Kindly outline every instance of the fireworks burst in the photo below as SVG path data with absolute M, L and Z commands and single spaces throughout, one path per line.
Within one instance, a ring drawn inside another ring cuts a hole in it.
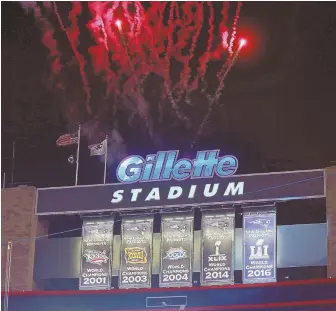
M 67 116 L 73 122 L 82 122 L 84 130 L 93 141 L 105 136 L 106 131 L 114 132 L 114 143 L 125 141 L 121 119 L 126 116 L 128 130 L 141 128 L 158 148 L 165 143 L 165 135 L 179 128 L 190 134 L 189 142 L 194 144 L 203 131 L 204 124 L 209 118 L 212 107 L 218 100 L 224 86 L 224 80 L 237 58 L 240 50 L 247 41 L 236 41 L 237 25 L 242 3 L 232 6 L 232 15 L 230 24 L 230 2 L 219 3 L 205 2 L 168 2 L 158 1 L 145 3 L 122 1 L 109 2 L 39 2 L 21 3 L 24 8 L 32 11 L 42 31 L 42 42 L 49 49 L 51 64 L 51 74 L 53 85 L 63 91 L 67 99 Z M 204 99 L 200 110 L 195 103 L 195 95 Z M 217 77 L 216 81 L 209 83 L 210 76 Z M 81 92 L 77 86 L 80 80 Z

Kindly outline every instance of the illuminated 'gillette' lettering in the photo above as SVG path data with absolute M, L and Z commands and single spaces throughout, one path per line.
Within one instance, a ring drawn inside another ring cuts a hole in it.
M 232 175 L 238 170 L 238 161 L 236 157 L 230 155 L 219 157 L 219 150 L 199 151 L 197 154 L 196 159 L 192 160 L 184 158 L 177 160 L 178 155 L 178 151 L 161 151 L 156 154 L 147 155 L 145 160 L 142 156 L 130 156 L 124 159 L 119 165 L 117 169 L 117 177 L 121 183 L 127 183 L 157 181 L 172 180 L 170 179 L 181 180 L 199 178 L 211 178 L 215 174 L 220 177 L 227 177 Z

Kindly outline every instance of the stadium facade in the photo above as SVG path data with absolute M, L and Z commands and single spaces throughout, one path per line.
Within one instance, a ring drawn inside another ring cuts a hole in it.
M 133 156 L 122 161 L 117 170 L 118 183 L 112 184 L 37 189 L 33 187 L 2 189 L 2 304 L 11 311 L 36 311 L 53 310 L 72 311 L 129 310 L 165 310 L 169 309 L 210 310 L 336 310 L 336 167 L 316 170 L 244 175 L 235 175 L 238 165 L 237 159 L 230 156 L 220 156 L 217 151 L 199 152 L 195 159 L 178 159 L 177 154 L 172 151 L 150 155 L 145 158 Z M 70 220 L 71 225 L 58 231 L 55 225 Z

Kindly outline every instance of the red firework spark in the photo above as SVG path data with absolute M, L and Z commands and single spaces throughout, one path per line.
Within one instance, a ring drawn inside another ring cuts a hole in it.
M 242 3 L 238 2 L 233 8 L 235 12 L 231 28 L 228 24 L 229 14 L 229 2 L 222 2 L 218 27 L 215 23 L 215 11 L 213 2 L 165 2 L 161 1 L 144 3 L 131 1 L 112 1 L 80 3 L 82 2 L 71 2 L 71 9 L 59 2 L 36 3 L 31 7 L 43 31 L 43 42 L 48 48 L 53 61 L 52 66 L 53 75 L 57 76 L 71 65 L 73 69 L 74 63 L 61 63 L 61 53 L 57 47 L 55 31 L 60 28 L 66 36 L 76 60 L 78 70 L 86 99 L 85 104 L 86 113 L 94 119 L 95 104 L 92 99 L 93 88 L 91 80 L 97 77 L 102 80 L 105 86 L 105 98 L 113 98 L 113 111 L 123 108 L 129 111 L 130 123 L 135 114 L 144 120 L 151 137 L 154 132 L 150 106 L 143 93 L 143 83 L 149 75 L 154 73 L 163 79 L 164 85 L 160 93 L 160 100 L 157 104 L 159 111 L 168 104 L 173 108 L 177 117 L 183 122 L 189 122 L 189 118 L 183 110 L 183 105 L 190 103 L 190 94 L 196 90 L 207 92 L 206 76 L 210 62 L 222 60 L 223 65 L 217 73 L 218 85 L 214 93 L 208 95 L 209 101 L 205 105 L 212 105 L 218 98 L 224 85 L 223 80 L 231 67 L 236 51 L 243 46 L 243 41 L 235 42 L 237 24 Z M 86 22 L 86 29 L 79 20 L 83 18 L 84 5 L 92 16 Z M 82 37 L 83 30 L 89 33 L 94 43 L 87 46 Z M 176 63 L 180 64 L 179 74 L 172 76 L 177 69 Z M 221 38 L 218 43 L 215 43 L 216 38 Z M 62 84 L 62 88 L 69 87 Z

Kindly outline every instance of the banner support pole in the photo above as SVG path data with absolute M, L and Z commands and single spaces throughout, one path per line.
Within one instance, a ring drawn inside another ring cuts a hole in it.
M 13 141 L 12 146 L 12 159 L 11 176 L 11 186 L 12 188 L 14 183 L 14 179 L 15 163 L 15 159 L 16 147 L 16 143 L 17 142 Z
M 81 126 L 82 125 L 79 125 L 78 132 L 78 142 L 77 147 L 76 164 L 76 171 L 75 182 L 75 186 L 77 186 L 78 182 L 78 178 L 79 162 L 79 158 L 80 142 Z
M 7 250 L 6 269 L 5 284 L 5 288 L 4 307 L 4 311 L 8 311 L 9 293 L 10 280 L 11 266 L 12 248 L 12 241 L 8 241 Z
M 107 163 L 108 147 L 108 135 L 106 135 L 105 144 L 105 149 L 106 147 L 105 154 L 104 169 L 104 184 L 106 184 L 106 179 L 107 167 Z

